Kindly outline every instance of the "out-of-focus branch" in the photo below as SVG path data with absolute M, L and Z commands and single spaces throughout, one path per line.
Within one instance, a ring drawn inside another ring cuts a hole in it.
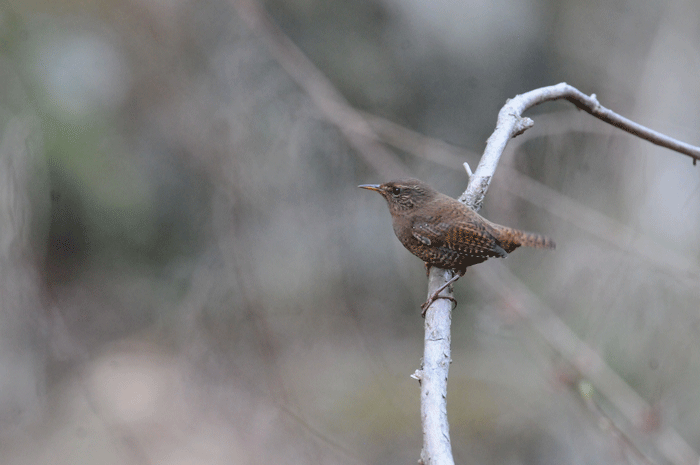
M 260 3 L 255 0 L 231 0 L 239 15 L 247 24 L 266 44 L 275 60 L 296 83 L 304 90 L 327 120 L 336 126 L 361 158 L 385 179 L 389 179 L 406 176 L 406 171 L 402 163 L 398 161 L 396 156 L 379 143 L 376 135 L 358 111 L 353 108 L 329 80 L 270 18 Z
M 548 101 L 564 99 L 572 103 L 578 108 L 616 127 L 653 143 L 690 156 L 695 164 L 700 157 L 700 148 L 679 141 L 647 128 L 617 114 L 599 104 L 595 95 L 588 96 L 566 83 L 562 83 L 533 90 L 508 100 L 499 112 L 496 128 L 488 140 L 486 148 L 477 168 L 470 177 L 469 185 L 459 200 L 478 211 L 480 209 L 501 155 L 509 141 L 534 125 L 532 120 L 521 115 L 527 109 Z
M 572 364 L 581 375 L 591 382 L 595 390 L 599 392 L 613 404 L 627 422 L 615 422 L 614 427 L 622 432 L 638 451 L 647 457 L 652 457 L 655 463 L 668 463 L 676 465 L 697 465 L 700 458 L 697 453 L 671 426 L 663 425 L 655 432 L 642 434 L 632 426 L 637 423 L 644 413 L 652 410 L 650 405 L 638 394 L 602 359 L 600 355 L 583 341 L 543 302 L 538 298 L 505 266 L 475 267 L 475 272 L 484 285 L 503 296 L 503 300 L 518 305 L 514 310 L 526 319 L 534 330 L 546 341 L 548 345 Z

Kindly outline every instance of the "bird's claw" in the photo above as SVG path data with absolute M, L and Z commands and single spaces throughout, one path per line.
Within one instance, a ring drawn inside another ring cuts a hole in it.
M 421 315 L 424 319 L 425 318 L 427 311 L 430 306 L 435 300 L 442 299 L 446 299 L 452 301 L 454 304 L 453 310 L 456 307 L 457 303 L 456 299 L 453 297 L 449 296 L 433 295 L 425 302 L 421 305 L 422 312 Z

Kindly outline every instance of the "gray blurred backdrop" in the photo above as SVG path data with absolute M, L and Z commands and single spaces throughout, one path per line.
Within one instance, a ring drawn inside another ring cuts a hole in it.
M 299 57 L 274 48 L 283 38 L 263 23 L 255 4 L 242 0 L 169 1 L 143 0 L 11 0 L 0 3 L 0 462 L 4 464 L 395 464 L 416 463 L 421 445 L 418 384 L 408 376 L 421 365 L 423 323 L 419 311 L 427 289 L 424 266 L 395 239 L 384 200 L 355 186 L 409 173 L 456 197 L 468 183 L 461 162 L 476 163 L 507 97 L 564 80 L 626 116 L 681 140 L 700 146 L 700 17 L 697 1 L 367 0 L 271 0 L 259 5 L 319 71 L 301 78 L 287 67 Z M 536 127 L 510 143 L 481 212 L 495 222 L 550 235 L 559 244 L 555 253 L 519 249 L 511 257 L 478 265 L 457 283 L 448 409 L 457 463 L 508 464 L 690 463 L 700 447 L 700 171 L 689 158 L 634 138 L 562 103 L 550 103 L 530 112 Z M 324 77 L 384 137 L 364 151 L 319 103 L 317 77 Z M 607 368 L 619 383 L 601 392 Z M 604 375 L 589 379 L 585 367 Z

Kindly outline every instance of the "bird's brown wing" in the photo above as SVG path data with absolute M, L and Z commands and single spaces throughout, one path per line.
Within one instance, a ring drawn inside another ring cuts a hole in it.
M 498 241 L 485 225 L 467 221 L 459 222 L 431 222 L 419 220 L 413 223 L 413 236 L 424 244 L 432 247 L 443 248 L 471 257 L 507 257 L 507 253 Z

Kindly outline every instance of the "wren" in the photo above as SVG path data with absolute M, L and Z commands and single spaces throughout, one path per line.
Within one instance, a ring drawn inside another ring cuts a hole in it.
M 445 269 L 451 269 L 455 274 L 448 282 L 431 295 L 421 307 L 423 317 L 431 303 L 439 298 L 447 298 L 454 301 L 451 297 L 438 296 L 441 291 L 465 274 L 467 267 L 483 262 L 492 257 L 504 258 L 519 246 L 524 246 L 545 249 L 555 249 L 555 243 L 549 238 L 539 234 L 525 232 L 496 224 L 489 221 L 457 200 L 438 192 L 422 181 L 415 179 L 402 179 L 380 184 L 364 184 L 357 187 L 375 191 L 381 194 L 387 201 L 392 218 L 394 232 L 405 248 L 425 262 L 427 268 L 434 266 Z

